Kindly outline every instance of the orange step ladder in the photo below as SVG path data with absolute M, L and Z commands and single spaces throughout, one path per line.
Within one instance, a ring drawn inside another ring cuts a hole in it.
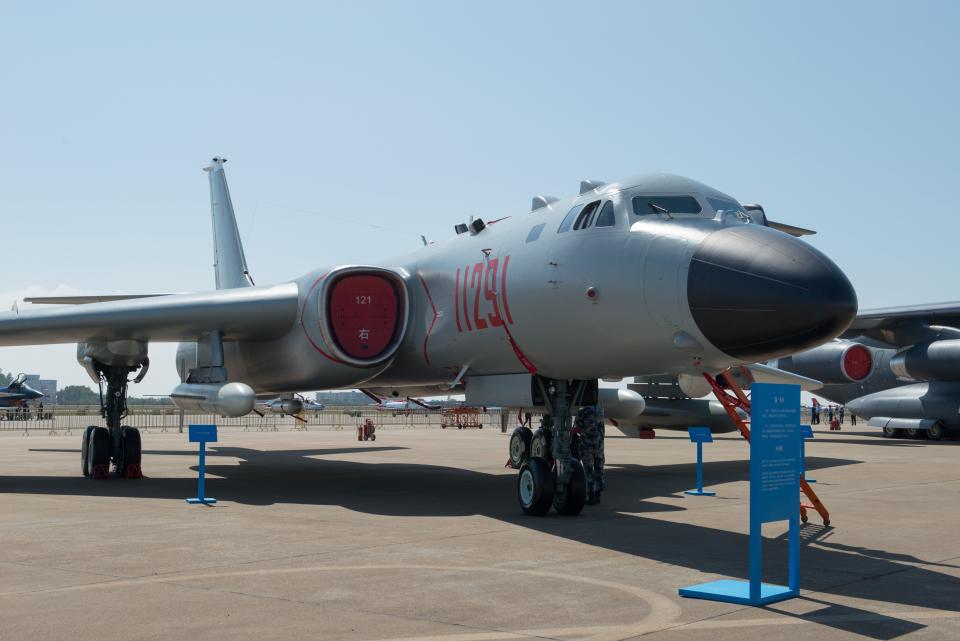
M 720 386 L 714 378 L 707 373 L 702 374 L 709 384 L 714 394 L 744 438 L 749 442 L 750 438 L 750 429 L 747 421 L 739 414 L 738 409 L 750 416 L 750 402 L 743 390 L 729 370 L 725 370 L 720 375 L 730 391 Z M 825 526 L 830 526 L 830 514 L 826 507 L 802 476 L 800 480 L 800 488 L 811 504 L 801 503 L 800 508 L 801 521 L 805 524 L 808 520 L 807 509 L 816 510 L 821 517 Z M 750 374 L 745 368 L 741 368 L 745 376 L 750 380 Z

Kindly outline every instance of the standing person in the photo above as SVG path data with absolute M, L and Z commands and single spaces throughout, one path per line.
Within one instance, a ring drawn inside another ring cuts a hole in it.
M 820 411 L 820 407 L 816 399 L 812 399 L 812 404 L 811 413 L 812 411 L 811 422 L 813 424 L 820 424 L 819 415 Z
M 600 483 L 597 468 L 597 455 L 600 449 L 601 437 L 596 416 L 595 406 L 584 406 L 578 410 L 576 422 L 581 434 L 580 449 L 579 455 L 585 471 L 587 496 L 585 501 L 589 505 L 596 505 L 599 501 Z
M 856 421 L 857 417 L 856 416 L 852 411 L 850 414 L 851 424 L 852 426 L 856 426 L 857 422 Z
M 38 401 L 37 408 L 37 420 L 39 420 L 43 419 L 44 415 L 43 416 L 44 407 L 42 401 Z
M 839 422 L 841 425 L 844 423 L 845 411 L 845 406 L 841 405 L 838 409 L 838 414 Z
M 600 436 L 600 442 L 596 457 L 596 464 L 598 480 L 597 502 L 599 503 L 600 495 L 605 490 L 605 475 L 604 471 L 605 461 L 605 414 L 602 407 L 599 403 L 595 406 L 597 426 Z
M 834 418 L 834 404 L 833 406 L 832 404 L 828 406 L 828 424 L 832 425 Z

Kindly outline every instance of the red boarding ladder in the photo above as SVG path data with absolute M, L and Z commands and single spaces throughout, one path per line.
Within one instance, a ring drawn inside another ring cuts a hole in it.
M 713 377 L 707 373 L 703 373 L 714 394 L 744 438 L 749 442 L 750 438 L 750 429 L 747 422 L 737 410 L 741 409 L 750 417 L 750 402 L 729 369 L 721 373 L 720 376 L 728 387 L 729 391 L 720 386 Z M 800 486 L 802 491 L 810 502 L 810 504 L 800 503 L 800 513 L 802 522 L 806 523 L 808 520 L 807 509 L 815 509 L 821 517 L 825 526 L 830 526 L 830 513 L 801 475 Z M 749 381 L 750 375 L 745 368 L 741 368 Z

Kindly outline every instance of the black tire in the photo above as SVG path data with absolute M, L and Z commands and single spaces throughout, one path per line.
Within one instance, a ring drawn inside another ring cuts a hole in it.
M 553 499 L 553 506 L 559 514 L 567 516 L 574 516 L 579 514 L 582 510 L 586 502 L 586 495 L 587 493 L 585 472 L 581 461 L 573 459 L 573 473 L 564 493 L 555 493 Z
M 553 474 L 549 464 L 542 458 L 530 458 L 520 468 L 517 484 L 518 499 L 521 507 L 525 514 L 535 516 L 545 516 L 549 511 L 553 502 L 554 486 Z
M 533 434 L 531 439 L 529 452 L 531 458 L 541 458 L 547 461 L 552 460 L 552 435 L 549 430 L 542 428 L 538 428 Z
M 929 440 L 934 441 L 938 441 L 942 439 L 945 435 L 945 431 L 940 422 L 935 422 L 926 432 L 926 436 Z
M 109 430 L 103 427 L 96 427 L 90 431 L 87 453 L 87 465 L 91 475 L 97 466 L 109 466 L 110 460 L 110 456 L 111 442 Z
M 369 436 L 371 442 L 376 440 L 376 436 L 377 435 L 373 434 Z
M 124 426 L 121 431 L 122 447 L 122 456 L 118 470 L 122 477 L 127 477 L 127 467 L 133 465 L 140 465 L 142 453 L 141 446 L 141 437 L 139 431 L 135 428 Z
M 519 469 L 528 458 L 530 450 L 530 444 L 532 436 L 530 430 L 524 427 L 518 427 L 512 432 L 508 447 L 511 466 L 515 469 Z
M 920 435 L 920 430 L 910 428 L 912 429 L 908 429 L 902 430 L 906 438 L 917 439 Z
M 887 427 L 883 427 L 882 430 L 883 436 L 887 438 L 893 438 L 897 436 L 897 431 L 895 428 Z
M 90 437 L 90 434 L 97 426 L 87 426 L 83 433 L 81 445 L 81 468 L 83 476 L 88 477 L 92 474 L 88 463 L 88 445 Z

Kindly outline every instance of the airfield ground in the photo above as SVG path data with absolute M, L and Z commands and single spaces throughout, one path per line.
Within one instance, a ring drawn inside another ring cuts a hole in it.
M 819 431 L 807 450 L 814 487 L 832 512 L 834 528 L 823 528 L 815 515 L 803 530 L 801 598 L 762 609 L 683 599 L 676 594 L 679 587 L 723 577 L 745 578 L 747 566 L 747 444 L 731 434 L 705 447 L 705 480 L 717 498 L 684 496 L 694 482 L 694 449 L 684 435 L 661 433 L 656 440 L 608 439 L 608 490 L 601 504 L 576 517 L 523 517 L 515 500 L 515 473 L 505 468 L 507 435 L 491 429 L 463 431 L 422 428 L 379 431 L 376 442 L 359 443 L 349 430 L 257 433 L 224 430 L 208 458 L 208 494 L 219 499 L 216 507 L 188 506 L 183 499 L 196 494 L 196 448 L 177 432 L 144 434 L 144 480 L 86 480 L 79 475 L 78 436 L 0 436 L 0 638 L 4 640 L 219 639 L 485 641 L 528 638 L 725 640 L 760 639 L 960 639 L 960 498 L 960 442 L 895 441 L 857 433 Z M 765 580 L 783 582 L 787 555 L 783 527 L 767 525 Z

